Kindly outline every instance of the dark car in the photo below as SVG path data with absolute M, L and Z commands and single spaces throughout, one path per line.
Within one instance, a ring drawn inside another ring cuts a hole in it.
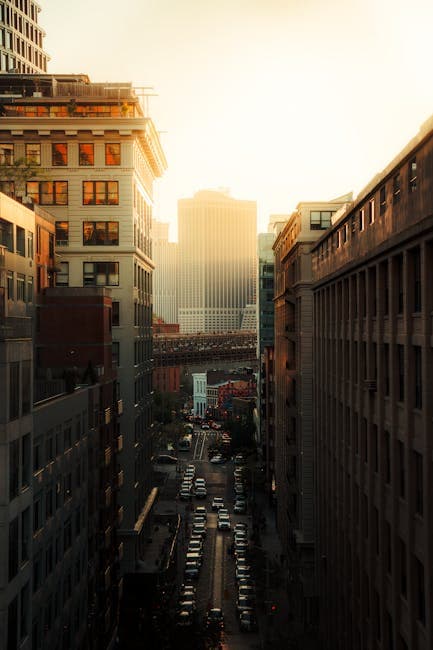
M 207 628 L 218 629 L 220 630 L 224 628 L 224 617 L 222 609 L 218 608 L 213 608 L 208 611 L 206 616 L 205 623 Z
M 166 454 L 161 454 L 155 457 L 155 463 L 160 464 L 175 464 L 178 462 L 178 458 L 174 456 Z
M 242 610 L 239 614 L 239 619 L 240 629 L 243 631 L 250 631 L 252 632 L 257 630 L 257 620 L 255 615 L 252 610 Z

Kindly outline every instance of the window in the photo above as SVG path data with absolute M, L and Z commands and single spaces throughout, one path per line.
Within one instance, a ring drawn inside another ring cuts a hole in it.
M 83 205 L 119 205 L 118 181 L 83 181 Z
M 66 450 L 71 448 L 72 446 L 72 422 L 73 421 L 69 420 L 65 423 L 64 430 L 64 449 Z
M 310 211 L 310 230 L 323 230 L 329 228 L 331 224 L 331 217 L 334 212 L 332 211 Z
M 20 301 L 25 301 L 25 276 L 22 274 L 18 273 L 17 276 L 17 300 Z
M 68 205 L 68 181 L 29 181 L 27 184 L 27 195 L 30 196 L 34 203 L 42 205 Z
M 398 401 L 402 402 L 405 398 L 405 368 L 404 349 L 404 345 L 397 345 L 397 370 L 398 376 L 397 397 Z
M 68 156 L 67 143 L 52 143 L 52 166 L 66 166 L 68 162 Z
M 421 273 L 421 256 L 419 247 L 415 247 L 410 253 L 410 261 L 413 291 L 413 312 L 420 312 L 422 308 L 422 296 Z
M 24 563 L 29 560 L 30 554 L 30 522 L 31 524 L 30 515 L 30 508 L 28 507 L 21 513 L 21 563 Z
M 20 255 L 24 257 L 25 257 L 25 229 L 18 226 L 16 228 L 16 252 Z
M 117 301 L 113 301 L 112 304 L 112 325 L 115 326 L 119 326 L 120 324 L 120 303 Z
M 13 197 L 15 196 L 15 186 L 14 181 L 10 181 L 0 180 L 0 191 L 8 196 Z
M 41 145 L 38 143 L 27 143 L 25 146 L 25 154 L 26 160 L 28 164 L 39 165 L 41 164 Z
M 120 143 L 106 143 L 105 146 L 105 163 L 107 166 L 120 165 L 121 163 L 121 147 Z
M 407 596 L 407 566 L 406 549 L 406 545 L 403 540 L 399 539 L 399 553 L 400 575 L 400 591 L 402 596 L 406 598 Z
M 403 442 L 400 439 L 397 443 L 398 458 L 399 474 L 399 495 L 401 498 L 405 498 L 406 490 L 406 480 L 405 457 L 405 447 Z
M 69 237 L 69 221 L 55 221 L 55 230 L 56 246 L 67 246 Z
M 33 236 L 33 232 L 29 231 L 27 234 L 27 253 L 29 258 L 33 259 L 34 255 Z
M 119 366 L 120 364 L 120 346 L 119 342 L 113 340 L 112 345 L 112 365 L 115 366 Z
M 30 456 L 31 442 L 31 437 L 29 432 L 22 437 L 21 442 L 21 488 L 24 489 L 30 485 L 31 471 L 31 460 Z
M 0 245 L 5 246 L 9 251 L 13 252 L 13 224 L 10 222 L 0 218 Z
M 83 286 L 119 286 L 119 262 L 83 262 Z
M 104 246 L 119 245 L 119 222 L 93 221 L 85 221 L 83 224 L 83 245 L 100 246 Z
M 93 143 L 79 143 L 79 166 L 94 166 L 94 147 Z
M 69 286 L 69 262 L 60 262 L 59 267 L 60 269 L 61 270 L 57 271 L 56 278 L 56 286 Z
M 425 586 L 424 567 L 422 563 L 415 557 L 415 572 L 416 594 L 416 601 L 417 619 L 424 625 L 426 621 L 426 599 Z
M 396 295 L 396 299 L 397 313 L 402 315 L 404 307 L 404 286 L 403 263 L 403 257 L 401 254 L 394 257 L 394 275 Z
M 33 302 L 33 277 L 29 276 L 28 275 L 27 282 L 27 302 L 29 303 Z
M 7 271 L 7 296 L 9 300 L 14 300 L 15 295 L 14 288 L 14 275 L 13 271 Z
M 423 512 L 423 455 L 415 451 L 413 451 L 412 454 L 413 463 L 412 464 L 414 476 L 413 478 L 414 486 L 414 500 L 415 512 L 421 516 Z
M 9 419 L 12 420 L 16 419 L 19 415 L 19 397 L 20 393 L 19 386 L 19 362 L 11 362 L 9 365 Z
M 18 439 L 9 443 L 9 499 L 11 500 L 17 496 L 19 491 L 19 441 Z
M 393 178 L 393 203 L 395 204 L 399 202 L 401 197 L 401 178 L 399 173 L 397 173 Z
M 390 435 L 388 431 L 384 431 L 384 460 L 385 480 L 388 485 L 391 480 L 391 444 Z
M 34 499 L 33 512 L 33 533 L 37 532 L 42 526 L 42 497 L 40 492 Z
M 18 554 L 19 544 L 19 540 L 18 536 L 19 532 L 19 521 L 18 516 L 9 523 L 9 547 L 8 551 L 9 561 L 9 566 L 8 575 L 9 581 L 13 579 L 17 574 L 18 570 L 19 559 Z
M 380 189 L 380 215 L 384 215 L 386 208 L 386 186 L 382 186 Z
M 14 144 L 0 144 L 0 164 L 6 165 L 10 165 L 13 163 L 14 155 Z
M 414 404 L 415 408 L 420 409 L 422 408 L 422 394 L 423 390 L 422 375 L 422 351 L 421 346 L 414 346 L 413 350 L 414 356 Z
M 376 200 L 372 199 L 368 201 L 368 221 L 370 225 L 374 223 L 375 219 L 375 201 Z
M 23 360 L 21 367 L 21 386 L 22 408 L 22 414 L 30 413 L 31 399 L 31 364 L 30 360 Z
M 411 193 L 417 191 L 417 167 L 416 156 L 409 161 L 408 168 L 408 176 L 409 192 Z

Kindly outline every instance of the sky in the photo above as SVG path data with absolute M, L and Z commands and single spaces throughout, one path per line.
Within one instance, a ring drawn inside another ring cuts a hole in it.
M 129 82 L 149 89 L 149 112 L 159 132 L 169 167 L 162 178 L 155 183 L 155 218 L 170 222 L 170 239 L 176 239 L 177 199 L 191 197 L 199 189 L 226 188 L 234 198 L 258 201 L 258 232 L 265 232 L 270 214 L 289 214 L 300 201 L 325 201 L 353 191 L 355 197 L 369 181 L 389 163 L 433 113 L 433 84 L 431 80 L 433 4 L 430 0 L 204 0 L 40 0 L 39 22 L 46 32 L 44 47 L 51 57 L 48 73 L 87 73 L 92 81 Z

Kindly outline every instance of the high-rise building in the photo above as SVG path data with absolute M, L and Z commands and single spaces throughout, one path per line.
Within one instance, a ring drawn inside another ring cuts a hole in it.
M 317 558 L 320 582 L 321 639 L 324 650 L 374 648 L 427 650 L 433 647 L 433 560 L 431 495 L 433 491 L 432 441 L 433 421 L 433 291 L 433 119 L 428 120 L 417 135 L 358 196 L 323 235 L 313 248 L 314 296 L 314 408 L 317 478 L 318 541 Z
M 40 4 L 32 0 L 3 0 L 0 4 L 0 73 L 46 73 L 49 57 L 43 49 L 43 39 L 46 34 L 38 23 L 38 15 L 41 10 Z
M 1 95 L 10 94 L 10 100 L 3 98 L 3 115 L 0 119 L 0 139 L 10 150 L 10 161 L 25 159 L 31 162 L 33 169 L 31 180 L 8 179 L 7 183 L 10 193 L 22 194 L 24 200 L 48 206 L 56 221 L 56 245 L 61 254 L 59 284 L 72 287 L 110 287 L 112 296 L 113 357 L 116 364 L 120 395 L 124 404 L 123 429 L 124 433 L 123 452 L 119 461 L 118 503 L 123 507 L 123 520 L 117 534 L 124 545 L 123 572 L 133 572 L 146 547 L 152 481 L 150 464 L 152 437 L 152 290 L 151 229 L 153 180 L 164 172 L 166 162 L 154 124 L 144 112 L 130 83 L 92 83 L 86 75 L 2 75 L 0 79 Z
M 152 223 L 152 256 L 155 267 L 153 274 L 153 310 L 155 319 L 161 319 L 166 323 L 178 323 L 178 243 L 169 241 L 169 224 L 153 220 Z
M 193 198 L 178 200 L 178 213 L 179 256 L 182 261 L 179 270 L 179 323 L 181 332 L 219 332 L 240 330 L 243 311 L 247 305 L 255 304 L 256 266 L 256 203 L 252 201 L 232 199 L 227 192 L 205 190 L 196 193 Z
M 311 250 L 314 243 L 331 224 L 332 217 L 350 197 L 341 197 L 330 202 L 303 202 L 298 204 L 297 208 L 279 233 L 274 243 L 275 261 L 275 336 L 274 349 L 275 413 L 275 474 L 277 501 L 277 525 L 282 544 L 285 549 L 290 585 L 291 608 L 297 629 L 314 623 L 317 609 L 317 594 L 314 580 L 315 500 L 315 487 L 312 394 L 313 360 L 312 352 L 313 310 Z

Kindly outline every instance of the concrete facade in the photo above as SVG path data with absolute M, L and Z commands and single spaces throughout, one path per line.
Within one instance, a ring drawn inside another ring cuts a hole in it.
M 283 546 L 287 551 L 287 568 L 294 622 L 301 633 L 305 625 L 311 625 L 316 621 L 317 603 L 317 593 L 314 582 L 315 498 L 315 487 L 313 425 L 313 395 L 312 390 L 313 368 L 313 304 L 311 250 L 314 243 L 324 229 L 330 226 L 332 216 L 343 204 L 347 196 L 328 202 L 300 202 L 274 242 L 275 262 L 275 335 L 274 348 L 275 414 L 275 474 L 277 505 L 277 524 Z
M 155 267 L 153 275 L 153 311 L 155 318 L 161 319 L 166 323 L 178 323 L 178 283 L 179 279 L 178 258 L 178 244 L 174 242 L 170 242 L 168 238 L 168 223 L 164 223 L 153 220 L 152 225 L 152 242 L 153 260 Z
M 432 315 L 433 309 L 433 122 L 431 118 L 401 153 L 362 192 L 352 204 L 335 217 L 332 227 L 313 248 L 314 292 L 314 410 L 317 476 L 317 506 L 319 514 L 317 561 L 319 573 L 322 648 L 337 650 L 369 648 L 408 650 L 427 650 L 433 646 L 433 551 L 431 494 L 433 490 L 432 456 L 433 406 L 431 388 L 433 381 Z
M 164 172 L 166 162 L 153 121 L 143 111 L 138 97 L 130 84 L 91 83 L 86 75 L 22 75 L 18 78 L 0 76 L 0 83 L 15 90 L 15 98 L 3 103 L 4 114 L 0 119 L 1 141 L 13 144 L 15 158 L 24 157 L 27 144 L 31 144 L 36 163 L 40 168 L 42 180 L 26 181 L 26 199 L 49 207 L 56 220 L 56 244 L 61 253 L 61 283 L 65 286 L 108 286 L 112 289 L 113 311 L 113 357 L 116 363 L 121 396 L 124 401 L 124 451 L 121 461 L 124 480 L 119 492 L 119 501 L 124 507 L 123 523 L 119 534 L 125 545 L 122 567 L 126 571 L 134 571 L 140 556 L 145 552 L 146 503 L 152 488 L 151 455 L 152 433 L 152 288 L 151 229 L 153 180 Z M 42 82 L 44 90 L 41 97 L 37 88 Z

